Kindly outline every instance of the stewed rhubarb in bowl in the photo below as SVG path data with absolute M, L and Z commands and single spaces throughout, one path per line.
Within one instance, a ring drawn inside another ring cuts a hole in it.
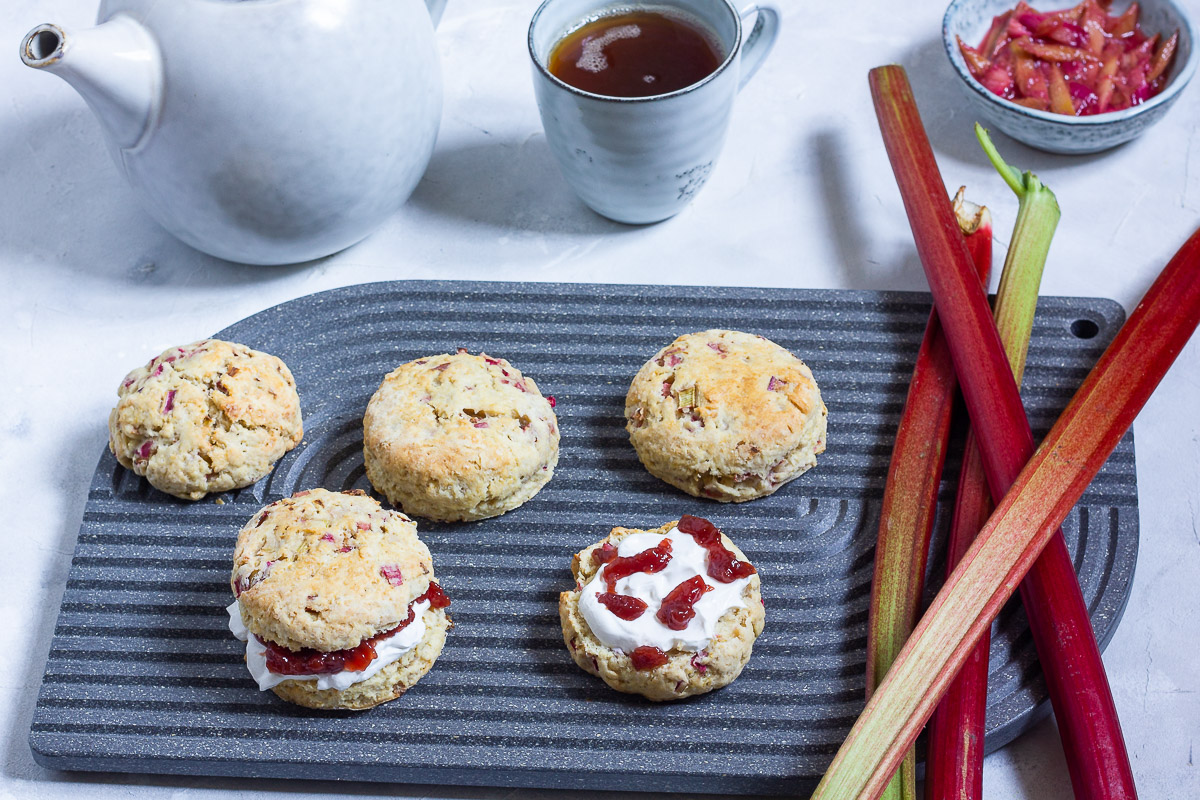
M 1195 33 L 1182 8 L 1170 0 L 1143 0 L 1139 2 L 1084 0 L 1068 8 L 1063 0 L 1036 0 L 1033 4 L 1020 0 L 953 0 L 942 23 L 945 48 L 977 115 L 1016 139 L 1037 148 L 1057 153 L 1086 153 L 1102 151 L 1132 139 L 1163 116 L 1182 91 L 1196 68 Z

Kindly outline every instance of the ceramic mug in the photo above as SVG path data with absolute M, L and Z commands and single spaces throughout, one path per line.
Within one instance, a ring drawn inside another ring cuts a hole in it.
M 760 67 L 778 37 L 779 9 L 767 2 L 750 2 L 739 11 L 729 0 L 655 0 L 645 3 L 600 4 L 597 0 L 545 0 L 531 19 L 528 41 L 537 100 L 548 143 L 567 181 L 585 203 L 601 215 L 623 223 L 640 224 L 658 222 L 677 214 L 703 186 L 721 149 L 737 93 Z M 676 8 L 701 21 L 716 37 L 724 57 L 718 69 L 703 79 L 678 91 L 646 97 L 620 97 L 600 95 L 578 89 L 552 75 L 547 66 L 551 50 L 564 36 L 584 23 L 611 12 Z M 743 36 L 743 22 L 753 23 Z

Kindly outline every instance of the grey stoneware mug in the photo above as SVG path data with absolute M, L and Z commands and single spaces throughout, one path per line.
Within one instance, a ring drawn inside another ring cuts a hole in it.
M 606 5 L 600 0 L 545 0 L 532 17 L 528 38 L 537 101 L 549 145 L 569 185 L 590 208 L 612 220 L 632 224 L 654 223 L 676 215 L 703 186 L 722 147 L 736 96 L 761 65 L 777 38 L 780 15 L 774 4 L 751 1 L 739 10 L 728 0 L 655 0 L 649 3 L 618 3 Z M 678 91 L 646 97 L 613 97 L 586 92 L 557 78 L 548 69 L 549 54 L 563 37 L 583 24 L 613 11 L 677 9 L 698 20 L 715 35 L 723 57 L 720 67 L 703 79 Z

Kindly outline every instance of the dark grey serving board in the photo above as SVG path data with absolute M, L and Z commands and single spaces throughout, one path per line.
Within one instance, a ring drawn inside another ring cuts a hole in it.
M 924 294 L 763 289 L 431 282 L 393 282 L 349 287 L 303 298 L 266 310 L 218 334 L 281 356 L 295 373 L 305 413 L 305 441 L 254 487 L 191 504 L 165 496 L 103 455 L 95 473 L 32 725 L 31 746 L 40 765 L 64 769 L 364 780 L 446 784 L 735 793 L 802 793 L 811 790 L 862 707 L 868 595 L 880 501 L 895 427 L 931 301 Z M 502 517 L 470 524 L 420 524 L 458 623 L 433 671 L 402 699 L 361 714 L 308 712 L 257 690 L 242 664 L 241 645 L 225 630 L 229 564 L 237 530 L 261 505 L 304 488 L 369 488 L 362 467 L 360 422 L 367 400 L 385 373 L 406 360 L 459 347 L 506 356 L 558 399 L 562 456 L 554 479 L 532 502 Z M 685 512 L 710 518 L 737 541 L 761 571 L 768 623 L 741 678 L 720 692 L 664 706 L 614 692 L 576 668 L 562 645 L 556 610 L 557 593 L 571 586 L 569 556 L 618 525 L 654 527 Z M 693 499 L 650 477 L 640 466 L 623 430 L 623 398 L 630 378 L 648 357 L 678 334 L 721 326 L 761 333 L 799 354 L 813 368 L 829 408 L 828 450 L 816 468 L 768 498 L 734 506 Z M 1110 639 L 1129 594 L 1137 551 L 1138 523 L 1133 440 L 1128 434 L 1064 525 L 1099 640 Z M 1043 434 L 1124 319 L 1111 300 L 1044 298 L 1040 303 L 1023 391 L 1033 428 Z M 1010 603 L 992 640 L 988 746 L 997 748 L 1031 725 L 1046 697 L 1023 614 Z M 953 456 L 942 491 L 943 508 L 950 499 L 958 462 Z

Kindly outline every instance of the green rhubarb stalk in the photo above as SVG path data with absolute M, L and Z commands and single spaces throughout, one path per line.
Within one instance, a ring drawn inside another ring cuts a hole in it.
M 1022 173 L 1004 162 L 984 128 L 976 122 L 975 133 L 991 163 L 1018 197 L 1019 207 L 1012 237 L 1000 280 L 994 314 L 997 327 L 1017 384 L 1021 383 L 1045 263 L 1061 214 L 1055 195 L 1029 171 Z
M 880 514 L 868 623 L 867 698 L 881 681 L 916 624 L 923 592 L 929 543 L 936 514 L 937 498 L 950 433 L 951 413 L 958 387 L 954 367 L 935 309 L 931 312 L 917 356 L 904 408 L 898 424 Z M 957 224 L 966 240 L 982 283 L 986 284 L 991 265 L 992 225 L 989 210 L 964 200 L 961 188 L 953 204 Z M 916 800 L 916 751 L 910 747 L 901 768 L 882 796 L 888 800 Z
M 1023 374 L 1045 261 L 1061 214 L 1054 194 L 1030 172 L 1020 173 L 1004 162 L 984 129 L 976 123 L 975 133 L 992 164 L 1019 198 L 1019 208 L 996 299 L 994 315 L 1002 343 L 1018 386 Z M 978 800 L 981 791 L 984 717 L 986 709 L 987 667 L 986 642 L 981 653 L 973 654 L 949 689 L 941 707 L 930 721 L 925 793 L 926 800 Z M 953 522 L 948 557 L 952 568 L 975 536 L 992 509 L 987 490 L 986 477 L 974 435 L 969 437 Z M 950 709 L 958 710 L 957 719 Z

